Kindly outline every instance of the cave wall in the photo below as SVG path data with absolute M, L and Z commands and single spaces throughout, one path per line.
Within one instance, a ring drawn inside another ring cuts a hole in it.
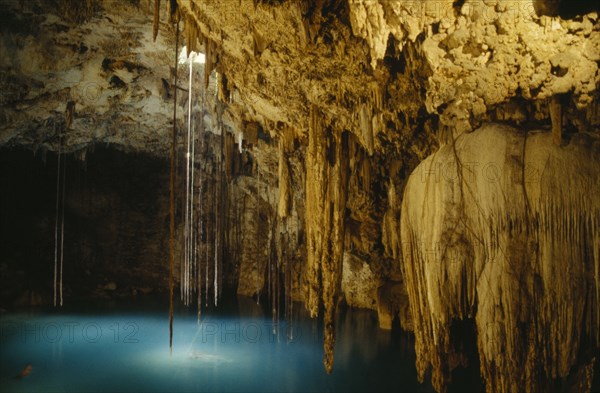
M 64 180 L 64 267 L 63 274 L 64 296 L 66 304 L 76 304 L 81 299 L 112 297 L 116 295 L 130 297 L 137 293 L 161 293 L 166 289 L 166 260 L 167 240 L 165 229 L 168 218 L 168 194 L 165 187 L 168 174 L 164 160 L 143 154 L 127 154 L 109 147 L 98 147 L 84 155 L 61 154 L 61 185 Z M 35 154 L 25 149 L 2 149 L 1 182 L 3 186 L 1 210 L 2 255 L 2 307 L 31 304 L 48 305 L 53 303 L 53 270 L 55 251 L 56 206 L 58 162 L 56 153 Z M 60 238 L 61 226 L 59 222 L 58 229 Z M 61 202 L 63 192 L 60 186 Z
M 148 27 L 152 18 L 149 1 L 92 1 L 84 2 L 67 0 L 45 1 L 1 0 L 0 17 L 3 23 L 0 29 L 0 142 L 3 146 L 20 146 L 57 151 L 61 143 L 63 151 L 77 151 L 95 143 L 104 142 L 120 146 L 124 150 L 165 155 L 168 150 L 169 126 L 172 120 L 173 71 L 174 33 L 167 30 L 153 43 L 152 32 Z

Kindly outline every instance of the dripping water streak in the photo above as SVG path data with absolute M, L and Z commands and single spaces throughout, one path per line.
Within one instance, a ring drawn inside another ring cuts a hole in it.
M 226 215 L 228 208 L 228 200 L 226 200 L 226 192 L 225 159 L 226 158 L 224 149 L 225 135 L 225 131 L 223 125 L 223 120 L 222 115 L 224 106 L 221 106 L 221 110 L 219 112 L 219 125 L 221 133 L 220 144 L 221 156 L 219 167 L 219 225 L 218 229 L 219 239 L 218 257 L 217 259 L 218 267 L 217 271 L 223 271 L 222 265 L 224 253 L 224 248 L 226 240 L 226 236 L 227 222 Z M 218 284 L 222 283 L 223 275 L 217 275 L 216 289 L 217 291 L 217 297 L 221 294 L 222 286 Z
M 185 206 L 184 238 L 184 260 L 183 273 L 184 271 L 182 286 L 183 284 L 183 298 L 184 304 L 188 305 L 189 281 L 189 265 L 190 231 L 189 233 L 190 224 L 189 220 L 190 216 L 190 169 L 191 135 L 191 76 L 192 67 L 190 61 L 190 71 L 188 87 L 188 108 L 187 131 L 186 166 L 186 183 Z
M 197 295 L 197 322 L 200 323 L 201 316 L 202 294 L 202 263 L 201 259 L 196 250 L 196 254 L 198 258 L 197 263 L 197 275 L 196 279 Z M 202 167 L 200 167 L 198 183 L 199 183 L 198 199 L 199 209 L 199 227 L 197 243 L 202 242 L 203 228 L 203 218 L 202 193 L 203 189 L 202 176 Z M 200 139 L 200 154 L 202 155 L 204 140 L 204 128 L 203 124 L 204 108 L 204 84 L 201 82 L 201 98 L 200 96 L 201 104 L 200 129 L 199 141 Z
M 195 161 L 195 147 L 196 141 L 195 124 L 195 120 L 192 127 L 192 134 L 191 173 L 191 196 L 190 207 L 191 205 L 190 214 L 190 237 L 192 241 L 190 248 L 190 257 L 192 261 L 192 268 L 190 278 L 190 287 L 192 288 L 193 277 L 195 277 L 196 261 L 195 254 L 196 248 L 195 234 L 194 227 L 194 195 Z M 191 102 L 192 80 L 193 77 L 192 72 L 192 67 L 193 61 L 190 61 L 190 82 L 189 86 L 190 94 L 190 100 Z M 192 293 L 190 289 L 190 300 L 189 298 L 187 302 L 191 304 L 191 295 Z M 191 103 L 190 105 L 190 113 L 191 111 Z
M 214 250 L 214 279 L 213 283 L 214 301 L 215 306 L 217 306 L 217 297 L 218 299 L 217 285 L 218 255 L 218 227 L 219 222 L 218 220 L 217 209 L 215 209 L 215 236 L 214 243 L 215 241 Z M 215 196 L 215 205 L 217 202 Z M 216 185 L 215 187 L 215 195 L 216 193 Z
M 209 242 L 209 232 L 207 229 L 206 234 L 206 246 L 204 252 L 204 257 L 206 270 L 204 272 L 204 307 L 208 307 L 208 268 L 210 264 L 209 257 L 209 253 L 208 251 L 210 243 Z M 207 188 L 206 192 L 207 194 L 211 191 Z M 208 146 L 207 149 L 208 151 Z
M 174 92 L 173 121 L 173 125 L 171 145 L 170 174 L 170 220 L 169 255 L 169 343 L 171 354 L 172 352 L 173 326 L 173 281 L 174 255 L 175 213 L 174 203 L 175 197 L 175 153 L 177 133 L 176 117 L 177 97 L 177 90 L 175 87 Z M 179 17 L 178 15 L 176 26 L 175 60 L 175 86 L 177 86 L 178 49 L 179 39 Z
M 259 255 L 260 251 L 260 241 L 259 237 L 260 225 L 260 210 L 259 206 L 260 194 L 260 190 L 259 186 L 260 182 L 260 168 L 257 162 L 256 169 L 257 167 L 257 173 L 256 188 L 257 192 L 256 199 L 256 214 L 255 212 L 256 220 L 256 255 L 255 261 L 256 269 L 256 283 L 257 305 L 261 304 L 260 303 L 260 290 L 259 286 L 260 280 Z
M 189 217 L 186 217 L 188 224 L 187 232 L 188 236 L 187 243 L 187 251 L 186 290 L 186 305 L 189 305 L 190 301 L 190 286 L 192 263 L 192 252 L 193 230 L 193 162 L 194 140 L 194 135 L 191 124 L 192 108 L 192 88 L 193 66 L 193 59 L 190 57 L 188 89 L 188 151 L 187 160 L 188 166 L 187 170 L 188 186 L 188 211 Z
M 66 169 L 67 161 L 65 156 L 63 159 L 63 168 L 62 196 L 61 233 L 61 243 L 60 248 L 61 252 L 60 259 L 59 287 L 60 301 L 60 306 L 63 307 L 63 271 L 64 249 L 64 225 L 65 207 L 66 185 Z
M 217 262 L 218 238 L 219 217 L 218 212 L 219 209 L 217 196 L 218 182 L 217 184 L 218 176 L 218 169 L 216 161 L 215 164 L 215 169 L 214 167 L 215 179 L 213 192 L 214 198 L 214 217 L 215 215 L 213 232 L 214 236 L 214 247 L 213 251 L 214 255 L 213 278 L 213 295 L 215 307 L 217 304 L 217 269 L 218 271 Z
M 272 291 L 273 293 L 271 286 L 271 241 L 269 238 L 269 249 L 266 251 L 270 254 L 269 255 L 267 259 L 267 297 L 271 303 L 273 303 L 273 299 L 271 296 Z M 270 227 L 271 223 L 269 221 L 269 229 Z M 270 219 L 267 220 L 270 221 Z
M 56 201 L 55 229 L 55 242 L 54 265 L 54 298 L 53 303 L 56 308 L 57 302 L 57 285 L 58 251 L 58 232 L 59 210 L 60 186 L 60 180 L 61 158 L 62 136 L 59 130 L 59 145 L 58 149 L 57 172 Z

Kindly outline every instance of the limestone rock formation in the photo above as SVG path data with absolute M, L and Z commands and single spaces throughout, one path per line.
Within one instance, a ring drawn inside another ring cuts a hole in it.
M 588 13 L 591 7 L 580 5 L 580 18 L 573 20 L 549 19 L 538 16 L 537 10 L 544 9 L 557 17 L 559 8 L 549 4 L 557 1 L 469 1 L 437 0 L 388 2 L 384 1 L 357 0 L 349 2 L 353 32 L 369 42 L 372 66 L 385 56 L 389 36 L 401 48 L 411 42 L 421 42 L 422 54 L 431 72 L 424 84 L 427 91 L 425 105 L 429 113 L 440 113 L 440 125 L 451 129 L 454 134 L 472 130 L 484 118 L 499 110 L 506 113 L 499 115 L 523 122 L 530 115 L 524 108 L 501 109 L 514 98 L 521 97 L 529 101 L 539 102 L 557 94 L 571 93 L 574 106 L 582 112 L 579 128 L 586 129 L 599 124 L 596 112 L 598 76 L 597 64 L 600 54 L 600 44 L 597 12 Z
M 302 301 L 314 317 L 323 309 L 326 329 L 324 351 L 327 370 L 332 370 L 336 311 L 340 302 L 381 311 L 381 324 L 387 327 L 398 309 L 402 328 L 416 331 L 419 372 L 432 365 L 436 389 L 445 390 L 451 368 L 464 359 L 447 335 L 454 318 L 476 318 L 482 371 L 489 390 L 505 391 L 551 387 L 561 377 L 571 378 L 565 386 L 583 386 L 592 364 L 584 349 L 597 345 L 598 316 L 589 310 L 598 302 L 597 217 L 592 180 L 598 177 L 596 140 L 600 127 L 599 97 L 600 25 L 597 6 L 588 1 L 500 0 L 326 0 L 273 1 L 251 0 L 58 0 L 0 1 L 0 149 L 24 148 L 36 152 L 63 152 L 84 162 L 99 143 L 128 153 L 141 152 L 166 161 L 175 129 L 175 285 L 179 283 L 179 262 L 183 254 L 184 152 L 187 110 L 199 136 L 193 157 L 197 176 L 197 252 L 205 279 L 202 283 L 204 294 L 227 287 L 261 302 L 283 310 L 280 299 Z M 126 218 L 128 260 L 141 259 L 153 250 L 163 251 L 164 219 L 169 209 L 163 188 L 157 187 L 156 220 L 121 213 L 105 216 L 101 227 L 117 228 L 119 216 Z M 204 53 L 206 63 L 194 68 L 190 82 L 187 65 L 176 66 L 176 36 L 180 47 Z M 102 230 L 85 212 L 100 210 L 104 197 L 85 209 L 66 196 L 79 225 L 93 227 L 92 235 Z M 405 194 L 409 174 L 442 145 L 434 160 L 447 164 L 418 182 L 413 174 Z M 421 249 L 400 227 L 428 242 L 451 245 L 443 263 L 430 263 L 440 252 L 435 248 Z M 146 226 L 152 241 L 132 236 L 137 224 L 152 221 Z M 75 254 L 91 260 L 90 241 L 85 240 Z M 555 285 L 560 274 L 581 281 L 581 285 Z M 566 244 L 560 235 L 583 241 L 581 248 L 554 246 Z M 83 195 L 93 195 L 95 188 L 74 182 Z M 94 265 L 112 267 L 103 255 L 94 255 Z M 453 148 L 462 160 L 460 170 L 452 169 Z M 519 185 L 537 172 L 544 181 Z M 147 270 L 160 274 L 158 255 Z M 581 217 L 556 215 L 581 208 Z M 473 215 L 482 202 L 485 221 Z M 441 188 L 435 177 L 455 179 Z M 98 244 L 121 244 L 119 235 Z M 420 186 L 431 183 L 436 192 L 422 191 Z M 474 163 L 469 156 L 489 152 Z M 555 225 L 570 225 L 569 230 L 556 230 Z M 507 175 L 495 184 L 486 180 Z M 164 182 L 164 172 L 153 180 Z
M 0 144 L 4 146 L 27 146 L 34 150 L 57 151 L 61 143 L 65 152 L 80 151 L 97 143 L 115 144 L 125 150 L 165 155 L 168 150 L 169 124 L 172 120 L 172 97 L 174 89 L 172 75 L 174 44 L 174 33 L 166 31 L 154 43 L 148 27 L 151 17 L 146 5 L 133 2 L 87 2 L 94 5 L 89 13 L 77 9 L 81 1 L 62 1 L 63 7 L 55 7 L 48 1 L 20 1 L 2 0 L 2 25 L 0 44 Z
M 586 133 L 575 133 L 565 146 L 555 146 L 548 132 L 524 131 L 496 124 L 489 124 L 446 145 L 422 162 L 408 179 L 402 206 L 403 269 L 414 325 L 418 370 L 421 377 L 431 367 L 433 384 L 440 391 L 449 383 L 451 357 L 458 349 L 453 346 L 450 328 L 454 320 L 475 318 L 481 370 L 488 391 L 537 391 L 554 390 L 568 377 L 572 387 L 592 368 L 600 337 L 600 199 L 596 193 L 600 178 L 600 138 Z

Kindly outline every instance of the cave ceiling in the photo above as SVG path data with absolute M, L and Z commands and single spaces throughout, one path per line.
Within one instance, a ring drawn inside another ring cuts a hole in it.
M 207 74 L 214 69 L 220 76 L 221 101 L 225 101 L 223 121 L 231 129 L 243 133 L 248 125 L 258 123 L 265 133 L 292 132 L 297 139 L 305 139 L 313 110 L 329 130 L 351 131 L 370 154 L 390 148 L 398 154 L 409 154 L 420 160 L 450 136 L 474 129 L 484 120 L 498 120 L 520 123 L 548 120 L 547 100 L 561 94 L 571 126 L 591 131 L 598 128 L 598 63 L 600 59 L 600 28 L 596 11 L 569 20 L 541 15 L 535 2 L 371 1 L 207 1 L 179 0 L 176 8 L 168 0 L 160 3 L 159 32 L 154 42 L 152 31 L 154 1 L 92 1 L 87 10 L 74 12 L 68 1 L 47 2 L 3 0 L 3 19 L 10 21 L 2 26 L 0 76 L 2 108 L 0 112 L 0 144 L 57 150 L 58 130 L 68 125 L 63 144 L 71 152 L 98 143 L 110 143 L 132 150 L 144 150 L 163 155 L 166 151 L 173 110 L 175 29 L 171 10 L 177 8 L 181 21 L 181 42 L 207 54 Z M 69 119 L 69 101 L 74 105 Z

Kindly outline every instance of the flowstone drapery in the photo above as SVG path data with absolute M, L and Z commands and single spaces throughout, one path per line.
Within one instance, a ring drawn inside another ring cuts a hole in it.
M 450 335 L 450 327 L 455 319 L 475 318 L 478 348 L 482 374 L 488 391 L 543 391 L 556 389 L 567 380 L 568 386 L 590 390 L 594 356 L 599 344 L 600 234 L 600 198 L 597 193 L 600 182 L 600 140 L 584 133 L 577 133 L 561 146 L 553 145 L 551 133 L 518 131 L 507 126 L 491 124 L 469 134 L 464 134 L 422 162 L 409 178 L 403 199 L 401 225 L 404 272 L 415 330 L 418 371 L 421 379 L 428 368 L 432 367 L 432 383 L 437 390 L 444 391 L 459 352 Z

